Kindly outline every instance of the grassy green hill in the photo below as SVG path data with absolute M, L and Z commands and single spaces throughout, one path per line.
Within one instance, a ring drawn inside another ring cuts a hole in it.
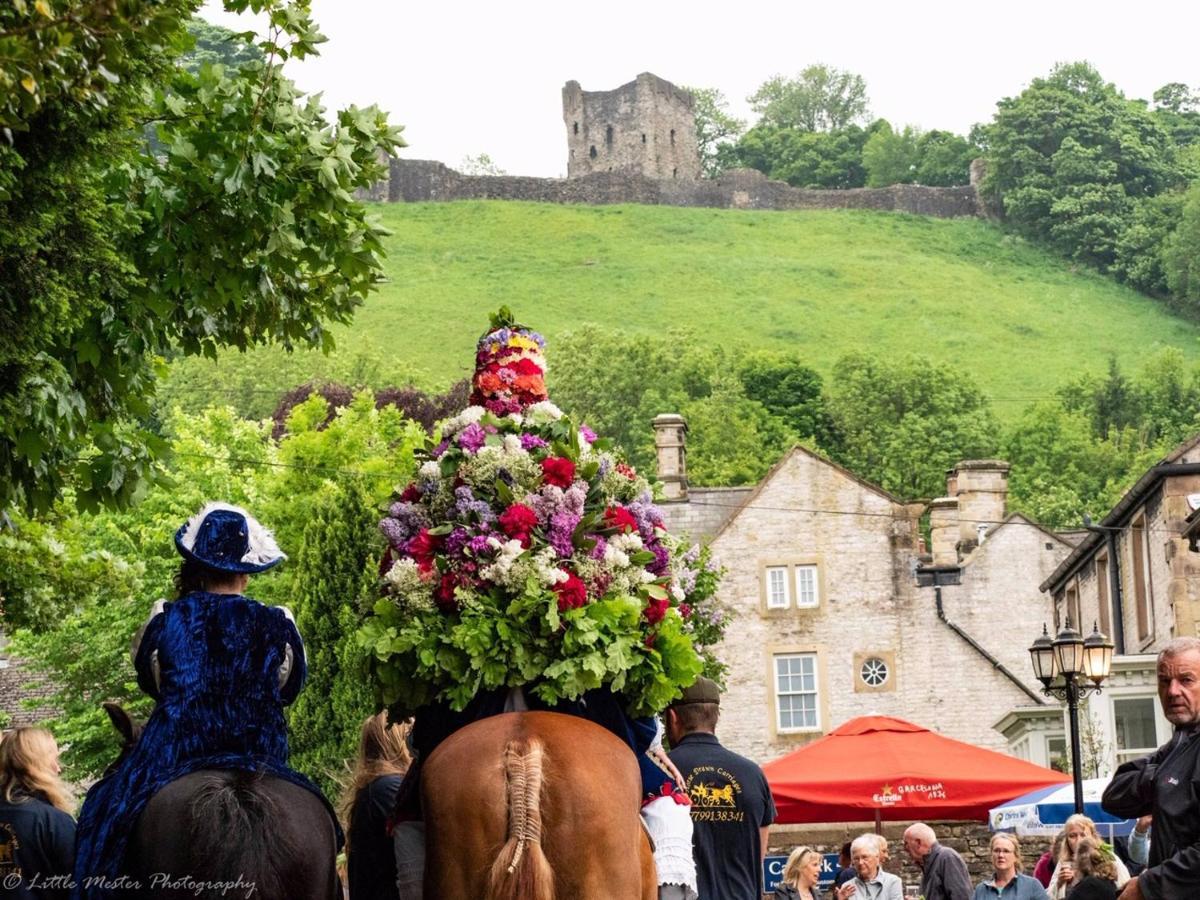
M 463 202 L 446 204 L 379 205 L 376 212 L 390 228 L 388 282 L 338 335 L 339 353 L 332 361 L 303 355 L 284 361 L 276 351 L 228 357 L 217 376 L 228 391 L 251 381 L 265 399 L 308 374 L 416 379 L 427 385 L 441 385 L 470 371 L 474 341 L 487 322 L 487 313 L 503 303 L 549 338 L 552 394 L 553 337 L 585 321 L 630 331 L 690 326 L 702 341 L 797 351 L 817 370 L 827 372 L 839 356 L 854 349 L 889 356 L 914 352 L 970 371 L 1006 419 L 1028 400 L 1047 396 L 1065 380 L 1104 369 L 1111 354 L 1131 371 L 1147 353 L 1169 344 L 1195 360 L 1200 327 L 1168 315 L 1154 302 L 1091 272 L 1074 268 L 982 221 L 929 219 L 889 213 L 849 211 L 764 212 L 640 206 L 579 207 L 507 202 Z M 189 361 L 186 371 L 195 391 L 211 379 L 211 363 Z M 363 369 L 367 358 L 377 354 L 386 362 Z

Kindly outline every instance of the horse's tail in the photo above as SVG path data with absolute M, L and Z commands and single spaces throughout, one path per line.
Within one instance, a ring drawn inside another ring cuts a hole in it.
M 507 837 L 491 869 L 485 900 L 554 900 L 555 894 L 553 871 L 542 847 L 541 791 L 543 778 L 543 746 L 539 740 L 509 740 L 504 751 L 504 768 L 506 784 L 508 823 Z
M 288 874 L 276 871 L 269 857 L 294 859 L 299 851 L 278 826 L 281 810 L 265 784 L 263 774 L 232 770 L 206 772 L 191 801 L 191 822 L 192 858 L 204 861 L 209 872 L 236 873 L 248 883 L 254 885 L 259 896 L 303 896 L 292 892 L 295 888 L 304 891 L 307 886 L 289 883 Z M 274 847 L 274 853 L 264 852 L 266 847 Z

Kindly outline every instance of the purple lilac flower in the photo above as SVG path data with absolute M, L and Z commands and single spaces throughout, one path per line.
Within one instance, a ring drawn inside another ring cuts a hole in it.
M 681 589 L 685 595 L 690 595 L 694 590 L 696 585 L 697 573 L 692 569 L 686 568 L 678 574 L 678 582 Z
M 427 525 L 427 520 L 424 514 L 415 504 L 402 502 L 392 503 L 389 510 L 390 516 L 381 520 L 379 528 L 393 546 L 399 548 L 422 528 Z
M 567 558 L 574 552 L 573 533 L 580 520 L 580 516 L 574 515 L 566 511 L 560 511 L 552 516 L 548 533 L 548 542 L 560 557 Z
M 582 518 L 587 492 L 587 484 L 582 481 L 575 481 L 563 494 L 563 509 L 578 517 Z
M 462 430 L 458 436 L 457 441 L 460 447 L 469 452 L 474 453 L 478 452 L 484 445 L 486 441 L 487 435 L 484 429 L 477 423 L 472 423 Z
M 470 539 L 470 533 L 465 529 L 460 527 L 455 529 L 446 537 L 445 549 L 447 554 L 451 556 L 459 556 Z
M 601 535 L 589 535 L 596 543 L 589 555 L 592 560 L 603 560 L 607 546 L 606 540 Z
M 440 443 L 436 445 L 432 452 L 432 458 L 436 459 L 441 457 L 449 447 L 450 443 L 448 439 L 443 439 Z
M 594 443 L 597 439 L 597 434 L 585 424 L 581 424 L 579 427 L 579 434 L 590 444 Z
M 669 552 L 662 542 L 656 540 L 651 542 L 647 545 L 647 549 L 654 554 L 655 560 L 646 566 L 647 570 L 656 575 L 662 575 L 667 571 L 669 563 Z
M 628 509 L 638 522 L 638 531 L 644 540 L 650 540 L 654 536 L 656 529 L 664 526 L 662 515 L 660 511 L 652 502 L 649 493 L 643 493 L 638 499 L 628 505 Z
M 455 513 L 457 520 L 465 520 L 474 515 L 480 522 L 490 522 L 494 520 L 495 515 L 487 501 L 477 499 L 469 486 L 464 485 L 455 489 Z
M 607 475 L 611 468 L 610 459 L 606 456 L 601 456 L 598 468 L 598 474 L 602 477 Z
M 700 544 L 695 544 L 682 555 L 682 562 L 689 566 L 691 566 L 695 564 L 699 558 L 701 551 Z
M 388 517 L 382 519 L 379 523 L 380 530 L 390 545 L 398 549 L 402 547 L 409 535 L 404 532 L 400 524 L 396 519 Z
M 522 448 L 527 451 L 548 446 L 548 442 L 536 434 L 522 433 L 520 439 Z
M 545 523 L 550 522 L 554 515 L 564 508 L 564 494 L 561 488 L 554 485 L 545 485 L 537 492 L 529 495 L 522 501 L 536 513 L 540 522 Z
M 471 554 L 477 557 L 489 552 L 491 548 L 489 544 L 487 535 L 477 535 L 468 540 L 467 547 Z

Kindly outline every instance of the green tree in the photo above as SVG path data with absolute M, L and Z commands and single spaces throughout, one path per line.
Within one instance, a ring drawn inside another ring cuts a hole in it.
M 859 75 L 819 63 L 804 68 L 795 79 L 777 75 L 764 82 L 748 100 L 752 108 L 760 117 L 758 124 L 807 131 L 834 131 L 865 119 L 869 110 L 865 80 Z
M 860 354 L 851 354 L 839 359 L 827 384 L 826 403 L 833 433 L 822 442 L 822 449 L 858 475 L 904 498 L 941 496 L 945 488 L 945 471 L 960 459 L 994 456 L 999 443 L 999 429 L 985 397 L 966 375 L 918 357 L 896 360 L 881 360 Z
M 1165 85 L 1154 92 L 1153 97 L 1155 114 L 1162 122 L 1176 144 L 1182 147 L 1200 143 L 1200 93 L 1194 92 L 1185 84 L 1176 82 Z
M 728 110 L 728 101 L 720 90 L 713 88 L 686 87 L 693 97 L 697 142 L 703 176 L 713 178 L 726 168 L 724 164 L 730 156 L 721 152 L 722 148 L 731 146 L 746 128 L 746 122 L 731 115 Z
M 378 538 L 379 507 L 352 483 L 346 485 L 329 482 L 320 490 L 290 571 L 291 593 L 297 628 L 304 638 L 309 676 L 304 689 L 289 711 L 291 764 L 317 781 L 329 796 L 335 796 L 347 760 L 353 758 L 362 720 L 376 711 L 374 692 L 368 677 L 366 653 L 354 638 L 363 617 L 361 611 L 374 603 L 381 543 Z
M 749 130 L 730 151 L 737 165 L 757 169 L 773 179 L 785 181 L 795 187 L 824 188 L 850 188 L 864 186 L 866 177 L 862 162 L 862 151 L 871 133 L 855 125 L 833 132 L 805 132 L 790 128 L 759 125 Z
M 198 73 L 202 66 L 220 64 L 235 70 L 249 63 L 265 63 L 263 52 L 248 35 L 241 35 L 221 26 L 210 23 L 200 17 L 193 17 L 187 24 L 187 31 L 194 45 L 181 56 L 180 63 L 191 72 Z
M 1162 261 L 1168 287 L 1174 300 L 1182 307 L 1194 313 L 1200 310 L 1200 179 L 1188 191 L 1184 200 L 1178 225 L 1174 232 L 1164 243 Z
M 1141 103 L 1129 101 L 1085 62 L 1057 66 L 1048 77 L 1035 79 L 1019 96 L 1000 100 L 994 121 L 987 127 L 988 169 L 983 191 L 1001 204 L 1007 218 L 1020 230 L 1053 246 L 1068 257 L 1106 267 L 1114 261 L 1118 237 L 1132 214 L 1134 200 L 1155 195 L 1173 183 L 1171 142 L 1164 128 Z
M 933 130 L 920 134 L 917 143 L 916 183 L 931 186 L 950 186 L 969 184 L 971 162 L 980 154 L 980 150 L 968 139 L 946 131 Z
M 315 98 L 303 98 L 282 72 L 286 59 L 310 57 L 323 39 L 311 21 L 307 0 L 227 0 L 227 10 L 264 12 L 271 30 L 257 45 L 264 61 L 249 60 L 235 71 L 214 63 L 189 72 L 175 61 L 193 46 L 185 27 L 199 0 L 118 3 L 20 2 L 0 5 L 0 126 L 11 139 L 0 143 L 0 351 L 0 507 L 44 510 L 73 482 L 79 502 L 127 504 L 145 495 L 162 443 L 144 426 L 163 358 L 179 353 L 215 357 L 219 349 L 269 343 L 330 348 L 329 322 L 344 322 L 381 277 L 381 230 L 351 194 L 380 176 L 379 154 L 399 145 L 399 134 L 376 109 L 341 111 L 331 126 Z M 146 122 L 156 124 L 157 155 L 142 135 Z
M 870 187 L 881 187 L 897 184 L 911 183 L 915 180 L 919 157 L 918 144 L 919 135 L 910 127 L 905 127 L 902 131 L 896 132 L 887 121 L 882 120 L 863 148 L 862 158 L 867 177 L 866 184 Z
M 769 413 L 783 421 L 794 435 L 804 438 L 815 437 L 828 429 L 822 378 L 815 370 L 802 364 L 797 357 L 758 351 L 747 356 L 740 367 L 738 374 L 747 397 L 761 404 Z
M 1142 292 L 1153 296 L 1166 297 L 1170 291 L 1165 266 L 1165 256 L 1168 240 L 1174 232 L 1181 219 L 1185 194 L 1180 191 L 1169 191 L 1153 197 L 1143 198 L 1135 202 L 1125 227 L 1116 241 L 1111 271 L 1117 278 Z
M 499 176 L 508 174 L 493 161 L 488 153 L 481 153 L 474 156 L 466 155 L 459 167 L 459 171 L 464 175 L 479 176 Z

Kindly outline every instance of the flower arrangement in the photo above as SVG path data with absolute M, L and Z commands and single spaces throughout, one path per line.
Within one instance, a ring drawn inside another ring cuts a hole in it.
M 444 422 L 419 454 L 417 478 L 398 492 L 380 526 L 389 546 L 382 565 L 383 594 L 361 631 L 387 702 L 409 709 L 438 698 L 461 710 L 480 689 L 523 686 L 551 705 L 603 685 L 624 695 L 634 716 L 659 711 L 707 666 L 699 645 L 716 642 L 723 628 L 722 612 L 713 605 L 719 572 L 700 548 L 685 549 L 666 529 L 647 482 L 587 426 L 575 424 L 544 397 L 541 336 L 516 325 L 504 309 L 480 342 L 472 406 Z

